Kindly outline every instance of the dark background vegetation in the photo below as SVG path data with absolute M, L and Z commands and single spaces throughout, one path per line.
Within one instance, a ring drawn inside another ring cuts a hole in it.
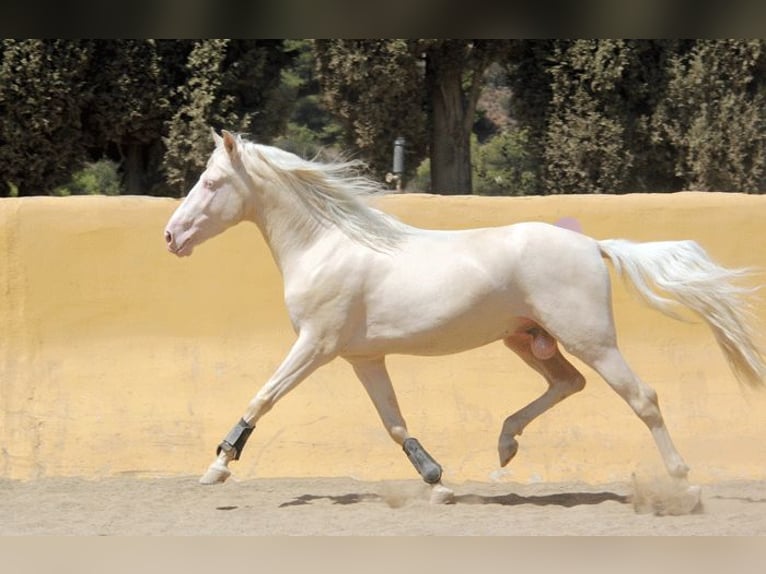
M 493 40 L 489 39 L 245 40 L 125 40 L 5 39 L 0 46 L 0 196 L 63 195 L 84 193 L 182 195 L 197 178 L 212 148 L 209 127 L 246 133 L 255 141 L 280 146 L 305 157 L 351 155 L 367 161 L 373 176 L 382 180 L 391 169 L 393 142 L 399 136 L 406 138 L 406 190 L 503 195 L 579 193 L 671 192 L 686 189 L 760 193 L 766 190 L 766 143 L 764 98 L 766 83 L 765 40 Z

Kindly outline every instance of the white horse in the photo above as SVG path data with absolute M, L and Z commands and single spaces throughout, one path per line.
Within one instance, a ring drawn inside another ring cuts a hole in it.
M 278 369 L 252 399 L 242 417 L 218 447 L 217 457 L 199 481 L 208 484 L 226 481 L 230 461 L 238 459 L 255 424 L 275 403 L 316 369 L 336 357 L 347 359 L 365 388 L 391 438 L 401 446 L 424 480 L 434 486 L 432 501 L 448 500 L 452 492 L 441 484 L 441 467 L 409 433 L 385 366 L 385 356 L 392 353 L 424 355 L 453 354 L 500 340 L 545 378 L 549 387 L 542 395 L 504 421 L 498 443 L 500 464 L 505 466 L 517 452 L 517 437 L 532 420 L 585 385 L 585 378 L 561 353 L 558 344 L 598 372 L 648 426 L 670 475 L 683 480 L 689 471 L 665 427 L 655 391 L 637 377 L 618 350 L 612 312 L 610 279 L 604 258 L 609 259 L 647 304 L 673 317 L 679 302 L 706 321 L 739 379 L 753 386 L 763 385 L 766 367 L 747 324 L 744 297 L 750 290 L 734 284 L 747 271 L 726 269 L 714 263 L 694 241 L 633 243 L 625 240 L 597 240 L 568 229 L 541 223 L 523 223 L 502 227 L 452 231 L 423 230 L 405 224 L 369 206 L 366 198 L 382 188 L 359 173 L 357 162 L 323 163 L 308 161 L 273 147 L 255 144 L 223 130 L 222 137 L 213 132 L 216 147 L 200 179 L 174 213 L 164 231 L 168 250 L 179 256 L 190 255 L 195 246 L 243 220 L 254 222 L 260 229 L 283 276 L 285 302 L 298 338 Z

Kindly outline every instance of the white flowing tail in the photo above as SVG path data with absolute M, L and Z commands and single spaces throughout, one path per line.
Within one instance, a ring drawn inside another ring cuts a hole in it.
M 676 319 L 683 319 L 676 311 L 679 302 L 692 310 L 708 324 L 737 378 L 751 386 L 763 386 L 766 378 L 766 364 L 762 353 L 755 344 L 753 332 L 749 324 L 750 314 L 746 298 L 757 289 L 737 285 L 735 281 L 749 275 L 749 269 L 728 269 L 716 264 L 695 241 L 676 241 L 637 243 L 624 240 L 602 240 L 599 245 L 602 255 L 608 258 L 622 277 L 628 279 L 640 297 L 650 306 Z

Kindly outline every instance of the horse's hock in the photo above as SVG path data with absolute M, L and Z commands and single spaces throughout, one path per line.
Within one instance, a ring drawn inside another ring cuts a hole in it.
M 74 197 L 0 199 L 0 478 L 26 479 L 46 476 L 197 475 L 204 470 L 233 414 L 239 412 L 280 362 L 294 338 L 282 301 L 281 278 L 256 227 L 245 224 L 198 248 L 194 258 L 179 260 L 165 252 L 162 228 L 178 202 L 169 199 Z M 585 389 L 533 422 L 521 437 L 519 454 L 499 472 L 495 441 L 506 416 L 538 395 L 545 383 L 500 342 L 459 355 L 436 358 L 390 357 L 388 364 L 408 426 L 444 467 L 444 480 L 588 481 L 628 480 L 634 470 L 662 466 L 647 429 L 597 375 L 575 360 L 589 380 Z M 620 347 L 637 373 L 657 390 L 667 424 L 697 483 L 725 479 L 766 479 L 766 396 L 739 387 L 705 325 L 676 322 L 646 307 L 615 280 L 614 299 Z M 667 195 L 591 196 L 504 198 L 397 195 L 380 200 L 382 207 L 416 226 L 438 228 L 474 227 L 573 217 L 595 238 L 625 238 L 637 240 L 695 239 L 726 267 L 766 266 L 766 197 L 711 193 L 686 193 Z M 234 473 L 240 477 L 349 476 L 365 480 L 414 479 L 411 466 L 387 436 L 369 400 L 347 364 L 337 360 L 316 372 L 262 419 Z M 766 304 L 757 300 L 754 310 L 759 325 L 766 325 Z

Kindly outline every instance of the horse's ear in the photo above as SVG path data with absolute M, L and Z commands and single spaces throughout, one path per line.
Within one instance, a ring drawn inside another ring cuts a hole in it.
M 236 159 L 238 156 L 238 148 L 237 141 L 234 135 L 226 130 L 222 130 L 223 139 L 223 143 L 226 150 L 232 160 Z
M 223 142 L 223 140 L 220 135 L 216 132 L 214 128 L 211 127 L 210 130 L 216 147 L 220 147 L 220 146 Z

